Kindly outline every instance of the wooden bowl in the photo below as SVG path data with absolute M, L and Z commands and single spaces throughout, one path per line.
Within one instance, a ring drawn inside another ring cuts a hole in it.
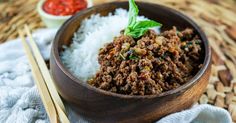
M 63 50 L 62 46 L 65 45 L 70 46 L 74 31 L 75 33 L 80 26 L 81 21 L 93 14 L 99 13 L 104 16 L 118 8 L 123 8 L 128 9 L 128 2 L 114 2 L 92 7 L 80 12 L 68 20 L 64 24 L 57 33 L 53 43 L 50 62 L 52 75 L 59 93 L 72 109 L 92 122 L 101 122 L 105 123 L 118 122 L 132 122 L 136 123 L 141 122 L 151 122 L 159 119 L 166 115 L 186 109 L 192 106 L 200 97 L 206 88 L 210 74 L 211 52 L 207 38 L 200 28 L 189 18 L 177 11 L 160 5 L 148 3 L 136 2 L 140 10 L 140 15 L 144 15 L 150 19 L 156 20 L 164 25 L 161 31 L 172 28 L 175 25 L 178 29 L 193 28 L 200 38 L 204 43 L 204 56 L 202 56 L 203 66 L 195 76 L 189 81 L 180 87 L 163 93 L 159 95 L 137 96 L 124 95 L 113 93 L 98 89 L 82 82 L 71 73 L 69 71 L 63 64 L 60 58 L 59 53 Z

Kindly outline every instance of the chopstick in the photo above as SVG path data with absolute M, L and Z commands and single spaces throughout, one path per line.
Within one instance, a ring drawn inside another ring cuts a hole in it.
M 70 123 L 70 122 L 65 113 L 65 108 L 63 103 L 57 91 L 52 79 L 49 71 L 45 62 L 40 52 L 38 47 L 33 38 L 30 32 L 29 26 L 25 25 L 25 31 L 26 33 L 29 38 L 29 43 L 31 47 L 33 53 L 35 57 L 34 61 L 35 59 L 36 61 L 40 71 L 41 71 L 41 75 L 44 79 L 44 83 L 46 83 L 48 90 L 55 105 L 55 107 L 59 116 L 61 122 L 64 123 Z
M 23 34 L 19 29 L 18 32 L 21 39 L 23 46 L 29 60 L 30 64 L 36 84 L 43 103 L 46 111 L 49 117 L 51 123 L 58 123 L 57 113 L 55 107 L 48 91 L 47 87 L 44 82 L 44 80 L 42 76 L 38 66 L 30 50 L 30 48 L 27 44 Z
M 28 38 L 29 36 L 29 44 L 31 45 L 33 53 L 40 69 L 42 75 L 50 93 L 57 110 L 57 112 L 62 123 L 70 123 L 70 122 L 65 113 L 65 108 L 63 103 L 58 93 L 51 77 L 50 73 L 44 60 L 40 52 L 38 47 L 33 38 L 30 32 L 29 26 L 25 25 L 25 33 L 26 31 Z
M 32 48 L 33 53 L 40 69 L 42 71 L 42 75 L 45 79 L 45 81 L 51 94 L 52 98 L 55 101 L 53 102 L 57 102 L 57 103 L 62 110 L 64 112 L 65 112 L 65 108 L 63 103 L 57 91 L 50 74 L 46 64 L 40 52 L 38 47 L 33 38 L 30 32 L 30 30 L 28 26 L 26 25 L 24 25 L 24 28 L 26 33 L 29 38 L 29 43 Z

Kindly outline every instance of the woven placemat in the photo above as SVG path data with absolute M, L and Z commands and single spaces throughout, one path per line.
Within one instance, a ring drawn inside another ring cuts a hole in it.
M 1 2 L 0 5 L 0 43 L 2 43 L 8 40 L 17 38 L 18 37 L 17 28 L 21 28 L 25 25 L 23 24 L 27 24 L 29 25 L 31 29 L 36 29 L 42 27 L 44 27 L 44 25 L 36 11 L 36 7 L 38 0 L 7 0 L 10 2 Z
M 206 33 L 213 50 L 213 55 L 212 60 L 213 60 L 211 76 L 209 82 L 206 92 L 202 95 L 199 101 L 200 104 L 206 103 L 214 105 L 220 107 L 224 108 L 229 111 L 234 121 L 236 122 L 236 17 L 236 2 L 233 0 L 167 0 L 143 0 L 143 1 L 156 3 L 168 6 L 183 12 L 197 22 Z M 37 0 L 11 0 L 10 2 L 6 2 L 0 3 L 0 44 L 8 40 L 13 39 L 18 37 L 16 30 L 17 28 L 21 28 L 24 24 L 28 24 L 32 30 L 39 28 L 44 27 L 44 25 L 37 14 L 36 9 Z M 113 0 L 94 0 L 94 4 L 100 4 L 106 2 L 115 1 Z

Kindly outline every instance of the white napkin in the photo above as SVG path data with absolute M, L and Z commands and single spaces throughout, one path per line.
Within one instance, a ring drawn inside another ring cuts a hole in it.
M 0 123 L 47 123 L 50 121 L 48 119 L 42 103 L 36 87 L 34 84 L 29 64 L 22 47 L 20 40 L 16 39 L 0 45 Z M 231 118 L 229 114 L 226 110 L 205 104 L 206 105 L 199 105 L 188 110 L 187 110 L 169 115 L 156 122 L 158 123 L 218 123 L 232 123 Z M 34 39 L 36 40 L 39 47 L 44 58 L 48 60 L 50 53 L 50 43 L 53 39 L 57 29 L 40 29 L 33 34 Z M 75 115 L 73 113 L 69 113 L 69 118 L 75 119 Z M 83 123 L 87 121 L 80 120 L 72 123 Z
M 231 123 L 232 121 L 230 116 L 228 112 L 225 110 L 221 108 L 206 104 L 202 104 L 200 105 L 196 105 L 193 107 L 191 109 L 176 113 L 170 115 L 165 117 L 155 123 Z

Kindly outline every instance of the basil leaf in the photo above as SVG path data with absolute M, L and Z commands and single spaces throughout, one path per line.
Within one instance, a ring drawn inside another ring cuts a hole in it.
M 124 34 L 127 35 L 128 31 L 129 33 L 132 27 L 136 22 L 136 19 L 138 15 L 139 11 L 137 5 L 136 5 L 134 0 L 129 0 L 129 14 L 128 12 L 129 16 L 128 14 L 129 17 L 128 26 L 125 30 Z
M 143 20 L 145 21 L 140 21 L 136 22 L 134 26 L 132 27 L 135 29 L 139 29 L 143 28 L 147 29 L 158 26 L 162 26 L 163 25 L 155 21 L 151 20 Z
M 157 22 L 152 20 L 138 21 L 137 22 L 137 18 L 139 11 L 137 5 L 136 5 L 134 0 L 129 0 L 129 20 L 127 28 L 125 30 L 124 34 L 127 35 L 134 37 L 132 38 L 137 38 L 141 37 L 144 33 L 146 33 L 148 29 L 154 27 L 158 26 L 162 26 L 163 25 Z
M 128 21 L 129 26 L 133 26 L 135 24 L 137 16 L 138 16 L 139 10 L 137 6 L 138 5 L 136 5 L 134 0 L 129 0 L 129 23 Z
M 127 35 L 129 35 L 135 38 L 138 38 L 145 34 L 149 28 L 155 27 L 157 26 L 161 26 L 163 25 L 159 23 L 151 20 L 147 20 L 143 21 L 140 21 L 136 22 L 134 26 L 133 25 L 133 29 L 130 29 L 127 31 Z
M 132 36 L 134 38 L 138 38 L 143 35 L 143 34 L 147 32 L 147 29 L 135 29 L 127 33 L 127 35 Z

